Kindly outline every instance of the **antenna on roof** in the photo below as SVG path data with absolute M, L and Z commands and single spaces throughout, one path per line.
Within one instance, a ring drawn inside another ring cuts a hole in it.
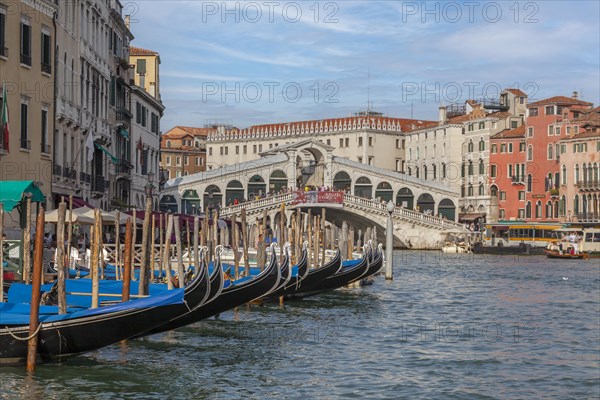
M 415 119 L 413 117 L 413 108 L 414 104 L 415 103 L 411 102 L 411 119 Z

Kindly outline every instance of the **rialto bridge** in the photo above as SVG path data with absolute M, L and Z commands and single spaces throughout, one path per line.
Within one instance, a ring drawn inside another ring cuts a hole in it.
M 251 224 L 262 218 L 266 209 L 269 220 L 277 226 L 282 203 L 286 205 L 287 218 L 298 206 L 304 211 L 310 207 L 316 212 L 325 207 L 327 221 L 339 227 L 344 220 L 358 231 L 377 225 L 378 240 L 382 241 L 388 216 L 386 205 L 391 199 L 396 205 L 393 214 L 394 224 L 395 246 L 418 248 L 438 248 L 446 235 L 445 231 L 461 229 L 462 225 L 455 222 L 459 193 L 450 190 L 442 184 L 423 180 L 400 173 L 375 167 L 332 155 L 332 147 L 318 141 L 308 140 L 283 146 L 262 153 L 259 159 L 242 163 L 224 166 L 220 168 L 167 181 L 161 192 L 159 207 L 162 211 L 177 212 L 188 214 L 218 210 L 220 216 L 227 217 L 245 208 L 248 220 Z M 295 189 L 307 186 L 326 187 L 330 191 L 344 191 L 343 199 L 339 196 L 333 201 L 299 200 Z

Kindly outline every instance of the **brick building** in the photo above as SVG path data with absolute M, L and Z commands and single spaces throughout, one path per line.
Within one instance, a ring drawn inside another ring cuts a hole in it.
M 161 173 L 161 182 L 171 179 L 192 174 L 206 170 L 206 137 L 213 128 L 201 128 L 181 126 L 176 126 L 161 136 L 161 159 L 160 163 Z

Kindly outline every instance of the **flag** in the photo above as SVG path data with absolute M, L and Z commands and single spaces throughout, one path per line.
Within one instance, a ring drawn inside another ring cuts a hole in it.
M 8 102 L 6 85 L 3 81 L 3 86 L 2 97 L 3 101 L 2 104 L 2 109 L 0 115 L 0 122 L 2 126 L 1 134 L 2 138 L 2 148 L 7 152 L 9 152 L 9 125 Z
M 91 130 L 88 133 L 88 134 L 85 146 L 86 146 L 87 160 L 87 162 L 91 162 L 93 158 L 94 148 L 94 142 L 92 136 L 93 136 Z

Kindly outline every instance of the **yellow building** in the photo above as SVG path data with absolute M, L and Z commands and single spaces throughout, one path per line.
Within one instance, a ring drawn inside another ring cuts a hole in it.
M 49 1 L 38 0 L 18 1 L 16 8 L 0 0 L 0 88 L 5 90 L 0 91 L 0 105 L 7 101 L 9 118 L 9 138 L 7 143 L 0 139 L 0 180 L 32 180 L 37 182 L 47 199 L 50 199 L 52 174 L 52 149 L 54 125 L 54 39 L 53 16 L 57 7 Z M 6 93 L 6 98 L 2 98 L 2 93 Z
M 160 101 L 160 81 L 159 76 L 160 54 L 154 51 L 130 46 L 130 62 L 134 68 L 134 85 L 144 88 L 146 92 Z

